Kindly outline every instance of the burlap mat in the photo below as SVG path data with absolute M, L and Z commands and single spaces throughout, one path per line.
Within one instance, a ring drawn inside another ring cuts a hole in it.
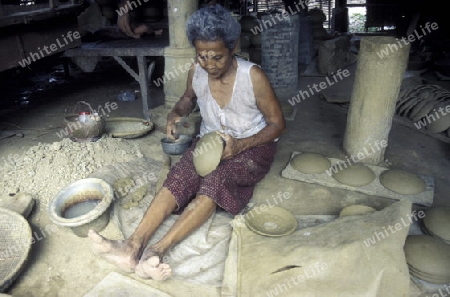
M 255 234 L 246 227 L 242 217 L 237 217 L 232 223 L 234 229 L 225 271 L 225 278 L 222 287 L 222 296 L 341 296 L 408 296 L 410 278 L 405 259 L 403 247 L 409 228 L 411 209 L 411 202 L 405 200 L 397 202 L 383 210 L 363 215 L 340 218 L 318 226 L 297 230 L 288 236 L 273 238 Z
M 219 287 L 222 282 L 229 241 L 232 230 L 230 223 L 233 217 L 223 211 L 217 211 L 208 221 L 172 249 L 169 253 L 164 256 L 163 261 L 171 266 L 173 274 L 172 278 L 182 280 L 196 284 L 202 284 Z M 124 208 L 120 200 L 116 197 L 111 215 L 111 221 L 120 229 L 124 238 L 128 238 L 137 227 L 159 188 L 166 177 L 168 170 L 163 162 L 151 159 L 138 159 L 129 162 L 116 164 L 102 168 L 90 176 L 103 179 L 112 185 L 117 180 L 123 178 L 132 178 L 136 185 L 136 192 L 143 184 L 148 188 L 145 195 L 134 207 Z M 178 218 L 178 215 L 170 215 L 159 228 L 150 240 L 149 245 L 156 243 L 166 234 Z

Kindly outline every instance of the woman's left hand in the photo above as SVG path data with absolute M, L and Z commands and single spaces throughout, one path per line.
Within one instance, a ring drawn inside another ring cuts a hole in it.
M 225 146 L 222 155 L 222 159 L 229 159 L 240 153 L 239 140 L 230 136 L 230 135 L 219 132 L 217 132 L 225 143 Z

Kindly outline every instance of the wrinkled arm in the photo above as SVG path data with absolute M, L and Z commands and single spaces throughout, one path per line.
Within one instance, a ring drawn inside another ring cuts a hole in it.
M 192 87 L 192 82 L 195 66 L 193 63 L 190 68 L 188 73 L 187 84 L 186 89 L 183 95 L 175 105 L 172 110 L 167 116 L 167 120 L 166 129 L 167 137 L 174 138 L 173 135 L 176 129 L 176 125 L 180 120 L 181 117 L 189 115 L 195 106 L 196 100 L 196 96 L 194 91 Z

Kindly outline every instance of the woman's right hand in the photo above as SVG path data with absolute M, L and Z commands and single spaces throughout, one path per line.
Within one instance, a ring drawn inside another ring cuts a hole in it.
M 180 116 L 173 111 L 169 113 L 167 117 L 166 132 L 168 138 L 172 139 L 176 139 L 178 135 L 177 134 L 177 126 L 181 119 L 181 116 Z
M 117 23 L 118 26 L 120 30 L 126 34 L 127 36 L 135 38 L 140 38 L 140 34 L 135 33 L 131 26 L 130 14 L 128 13 L 123 13 L 123 14 L 118 16 Z

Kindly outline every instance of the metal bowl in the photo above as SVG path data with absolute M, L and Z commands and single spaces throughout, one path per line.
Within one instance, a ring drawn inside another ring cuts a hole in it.
M 110 214 L 109 210 L 114 201 L 114 194 L 112 186 L 102 179 L 94 178 L 86 178 L 75 182 L 62 189 L 54 198 L 50 203 L 48 210 L 50 218 L 54 223 L 60 226 L 69 227 L 77 236 L 86 237 L 90 228 L 98 232 L 102 231 L 109 224 Z M 66 218 L 66 214 L 67 210 L 77 204 L 98 199 L 96 206 L 89 210 L 73 217 Z
M 163 151 L 167 154 L 172 155 L 179 155 L 184 153 L 190 146 L 192 142 L 192 137 L 185 135 L 180 135 L 178 139 L 175 140 L 165 137 L 161 139 L 161 143 Z

